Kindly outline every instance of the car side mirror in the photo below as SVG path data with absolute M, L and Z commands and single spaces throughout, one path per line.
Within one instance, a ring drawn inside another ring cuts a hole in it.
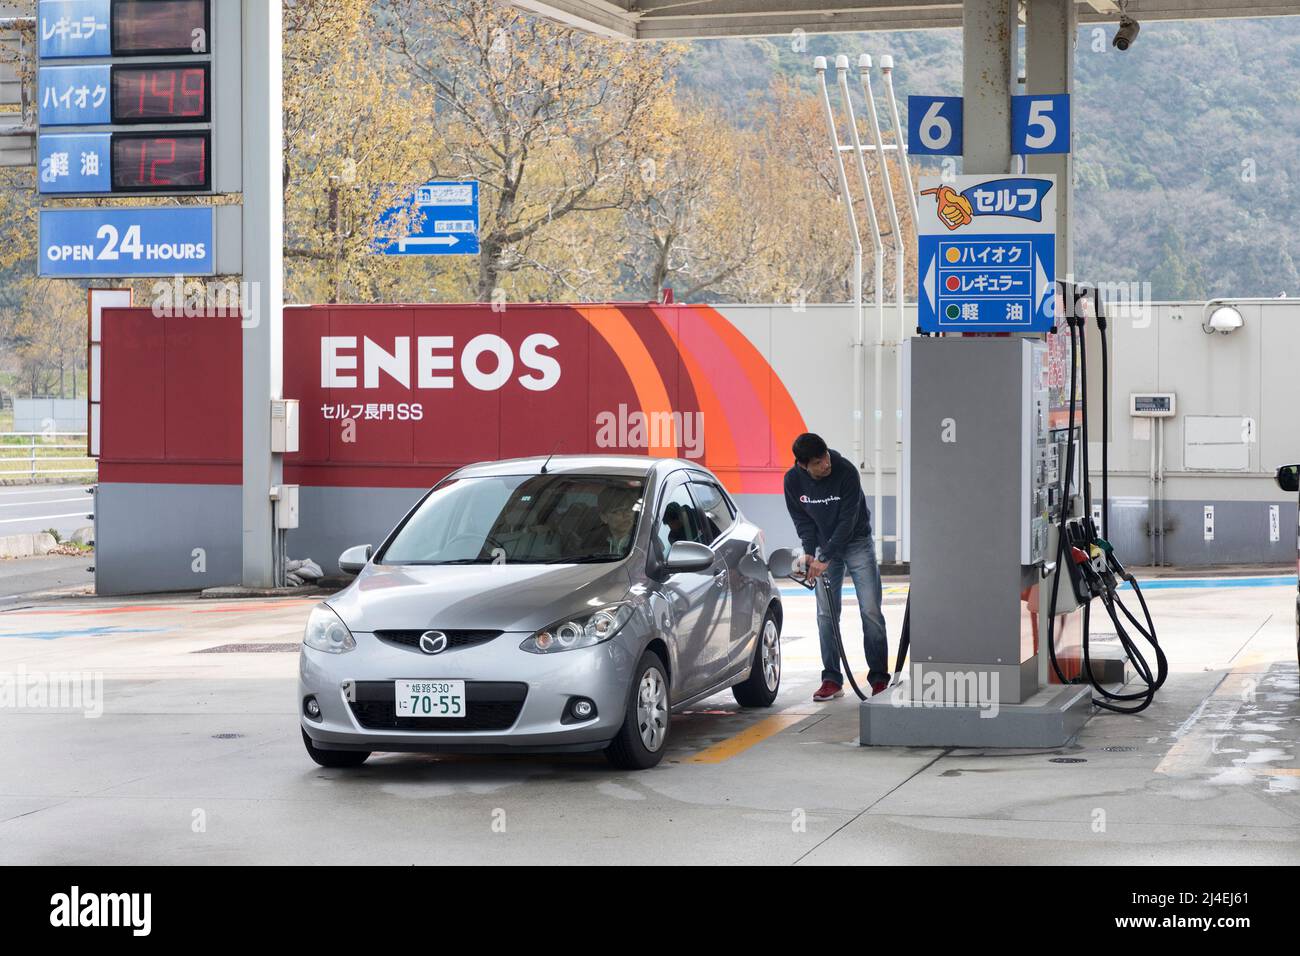
M 1276 474 L 1276 481 L 1281 490 L 1294 493 L 1300 490 L 1300 463 L 1280 467 Z
M 676 573 L 705 571 L 711 567 L 714 561 L 714 554 L 708 547 L 700 543 L 691 541 L 679 541 L 672 544 L 664 564 L 665 571 L 670 574 Z
M 341 571 L 346 574 L 353 575 L 359 574 L 368 562 L 372 554 L 372 548 L 370 544 L 350 547 L 339 556 L 338 563 Z
M 794 568 L 795 555 L 793 550 L 788 548 L 781 548 L 773 551 L 768 558 L 767 565 L 770 574 L 775 578 L 785 578 L 790 576 Z

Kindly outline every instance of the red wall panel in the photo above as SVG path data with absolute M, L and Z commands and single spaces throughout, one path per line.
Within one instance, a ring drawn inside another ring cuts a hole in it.
M 295 306 L 284 311 L 284 394 L 300 401 L 300 451 L 285 460 L 286 481 L 309 486 L 426 487 L 465 462 L 558 453 L 604 452 L 688 456 L 716 469 L 734 492 L 779 490 L 780 472 L 770 451 L 804 429 L 802 417 L 763 356 L 717 311 L 701 306 L 522 304 L 499 311 L 488 305 Z M 239 482 L 241 475 L 241 330 L 237 318 L 156 318 L 146 309 L 105 310 L 101 479 L 125 481 Z M 669 418 L 680 431 L 645 428 L 650 417 Z

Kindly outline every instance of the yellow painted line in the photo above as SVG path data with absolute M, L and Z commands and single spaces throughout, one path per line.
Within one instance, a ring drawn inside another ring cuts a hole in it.
M 1267 776 L 1300 776 L 1300 768 L 1270 768 L 1268 769 L 1255 769 L 1253 772 L 1258 775 Z
M 766 718 L 738 733 L 687 758 L 683 763 L 700 764 L 716 764 L 726 761 L 810 716 L 805 713 L 787 713 L 783 712 Z
M 1167 775 L 1185 775 L 1197 772 L 1207 764 L 1213 753 L 1216 739 L 1228 730 L 1237 713 L 1246 702 L 1246 696 L 1259 672 L 1266 669 L 1271 662 L 1255 652 L 1243 658 L 1241 662 L 1228 673 L 1213 693 L 1203 700 L 1194 713 L 1177 731 L 1178 739 L 1155 769 L 1156 773 Z

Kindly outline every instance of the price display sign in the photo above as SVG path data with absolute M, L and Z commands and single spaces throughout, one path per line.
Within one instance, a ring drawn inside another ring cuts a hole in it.
M 204 123 L 210 119 L 209 66 L 205 63 L 177 64 L 114 65 L 112 69 L 112 123 L 117 124 L 148 123 Z

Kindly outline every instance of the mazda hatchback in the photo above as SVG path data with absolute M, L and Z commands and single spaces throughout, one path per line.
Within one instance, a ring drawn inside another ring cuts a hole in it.
M 714 474 L 689 461 L 643 457 L 557 456 L 471 465 L 453 473 L 429 491 L 375 550 L 366 544 L 347 550 L 338 563 L 357 580 L 310 612 L 300 656 L 299 708 L 304 745 L 314 761 L 328 767 L 358 766 L 374 751 L 516 752 L 601 750 L 621 769 L 651 768 L 663 757 L 672 713 L 729 687 L 741 706 L 769 707 L 778 695 L 781 672 L 781 598 L 765 563 L 763 534 L 745 519 Z

